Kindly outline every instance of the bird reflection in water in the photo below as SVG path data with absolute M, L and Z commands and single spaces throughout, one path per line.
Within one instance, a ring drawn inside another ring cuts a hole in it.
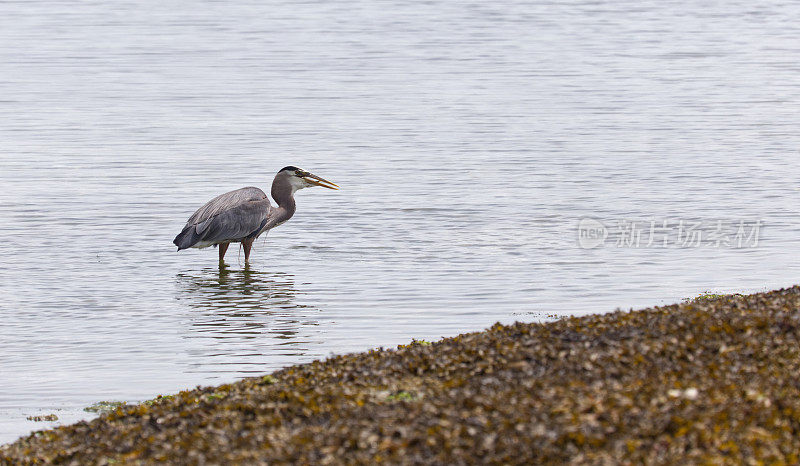
M 220 268 L 208 268 L 192 273 L 178 273 L 177 280 L 180 290 L 178 299 L 188 305 L 188 331 L 184 338 L 200 340 L 198 345 L 191 345 L 192 371 L 238 373 L 243 376 L 252 373 L 259 373 L 310 359 L 309 348 L 319 342 L 316 336 L 319 323 L 314 317 L 319 309 L 296 302 L 299 294 L 295 289 L 293 275 L 279 272 L 266 272 L 252 269 L 246 264 L 244 269 L 234 270 L 221 263 Z

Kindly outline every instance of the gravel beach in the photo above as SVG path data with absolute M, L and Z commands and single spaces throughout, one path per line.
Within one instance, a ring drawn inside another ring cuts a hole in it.
M 395 349 L 379 349 L 291 367 L 268 375 L 219 386 L 186 391 L 145 404 L 120 408 L 92 421 L 35 433 L 0 448 L 0 462 L 7 464 L 117 464 L 121 463 L 222 464 L 390 464 L 657 463 L 798 463 L 800 437 L 800 286 L 787 289 L 744 296 L 723 297 L 643 310 L 566 318 L 553 323 L 504 325 L 431 343 L 418 341 Z

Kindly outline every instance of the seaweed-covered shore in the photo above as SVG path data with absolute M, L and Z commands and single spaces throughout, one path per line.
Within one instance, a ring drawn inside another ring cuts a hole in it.
M 152 463 L 196 464 L 313 463 L 431 463 L 436 464 L 569 462 L 587 463 L 694 462 L 734 463 L 764 461 L 794 464 L 800 459 L 800 287 L 765 293 L 710 299 L 637 311 L 569 318 L 551 323 L 502 325 L 429 344 L 420 341 L 400 348 L 339 356 L 231 384 L 182 392 L 154 403 L 121 408 L 101 418 L 30 435 L 0 449 L 0 462 L 16 464 L 37 463 L 81 464 Z

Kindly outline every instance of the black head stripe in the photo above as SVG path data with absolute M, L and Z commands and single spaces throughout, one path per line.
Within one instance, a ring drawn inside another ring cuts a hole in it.
M 297 171 L 300 169 L 294 166 L 287 166 L 283 168 L 279 171 Z

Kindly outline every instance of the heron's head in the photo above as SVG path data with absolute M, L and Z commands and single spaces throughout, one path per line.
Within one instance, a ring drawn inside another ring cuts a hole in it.
M 315 186 L 319 186 L 331 189 L 338 190 L 339 186 L 309 172 L 293 166 L 287 166 L 279 171 L 278 176 L 284 178 L 292 186 L 292 192 L 305 188 Z

